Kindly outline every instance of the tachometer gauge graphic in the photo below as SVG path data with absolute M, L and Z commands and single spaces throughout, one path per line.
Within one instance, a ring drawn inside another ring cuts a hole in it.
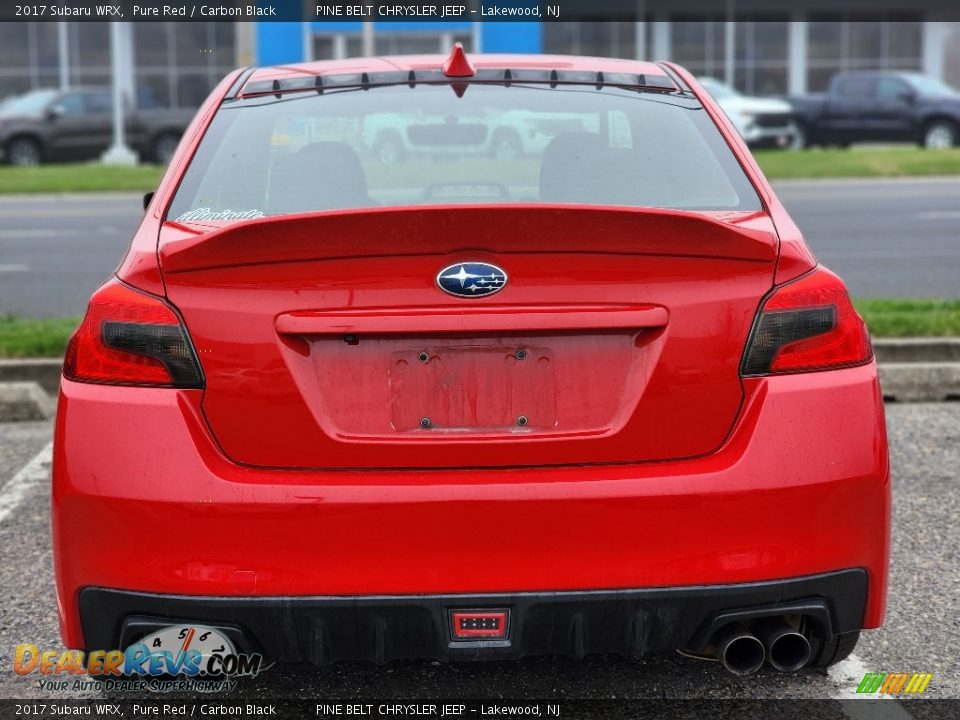
M 214 628 L 200 625 L 173 625 L 161 629 L 145 636 L 133 645 L 145 646 L 148 654 L 146 658 L 139 666 L 145 670 L 151 666 L 164 668 L 164 674 L 172 676 L 182 674 L 204 677 L 214 676 L 223 674 L 222 660 L 227 656 L 238 654 L 234 645 L 224 633 Z

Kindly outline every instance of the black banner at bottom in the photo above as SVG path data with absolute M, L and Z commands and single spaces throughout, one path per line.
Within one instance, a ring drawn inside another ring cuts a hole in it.
M 157 720 L 179 720 L 183 718 L 258 718 L 325 719 L 344 718 L 389 719 L 404 718 L 460 720 L 464 718 L 628 718 L 635 720 L 650 718 L 677 718 L 681 720 L 852 720 L 866 719 L 889 720 L 951 720 L 960 717 L 960 700 L 913 699 L 908 701 L 888 699 L 822 700 L 557 700 L 373 700 L 341 699 L 286 700 L 146 699 L 105 699 L 98 700 L 0 700 L 0 718 L 149 718 Z

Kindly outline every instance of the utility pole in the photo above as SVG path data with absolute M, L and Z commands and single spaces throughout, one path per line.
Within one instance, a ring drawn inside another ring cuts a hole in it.
M 725 12 L 724 35 L 724 82 L 731 87 L 735 86 L 736 73 L 735 72 L 736 50 L 735 46 L 736 38 L 735 11 L 735 0 L 727 0 Z
M 374 23 L 370 21 L 364 21 L 362 24 L 362 54 L 366 57 L 372 57 L 375 53 Z
M 69 57 L 68 26 L 66 22 L 60 21 L 57 25 L 58 55 L 59 79 L 59 85 L 61 90 L 67 90 L 70 86 L 70 68 Z
M 635 48 L 634 57 L 639 60 L 648 60 L 647 37 L 647 26 L 646 19 L 647 13 L 645 0 L 635 0 L 634 7 L 636 20 L 634 24 Z
M 124 73 L 131 65 L 129 36 L 130 27 L 128 23 L 111 22 L 110 27 L 112 95 L 113 103 L 112 113 L 113 129 L 113 139 L 111 147 L 101 157 L 101 163 L 112 165 L 136 165 L 138 157 L 126 144 L 125 131 L 125 115 L 127 99 L 125 90 L 127 84 L 123 80 Z
M 478 21 L 472 21 L 471 26 L 472 46 L 471 51 L 474 53 L 480 53 L 483 51 L 482 30 L 482 23 Z

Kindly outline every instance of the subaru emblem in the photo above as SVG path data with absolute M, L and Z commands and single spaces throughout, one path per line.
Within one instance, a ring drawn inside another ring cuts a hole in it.
M 450 295 L 470 298 L 490 295 L 502 290 L 507 281 L 507 275 L 504 270 L 492 264 L 481 262 L 465 262 L 447 266 L 437 274 L 436 282 L 439 288 Z

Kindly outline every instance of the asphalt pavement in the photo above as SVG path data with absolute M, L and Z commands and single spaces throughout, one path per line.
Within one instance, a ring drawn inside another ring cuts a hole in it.
M 828 671 L 807 671 L 791 676 L 765 670 L 748 679 L 729 676 L 715 664 L 672 654 L 638 661 L 604 655 L 579 661 L 551 658 L 475 663 L 394 662 L 382 667 L 365 664 L 347 664 L 329 668 L 300 665 L 274 666 L 256 679 L 242 682 L 231 697 L 239 699 L 342 698 L 532 698 L 561 700 L 619 698 L 813 698 L 830 699 L 853 698 L 858 684 L 866 672 L 931 672 L 934 676 L 924 698 L 960 698 L 960 522 L 960 403 L 888 405 L 894 500 L 891 576 L 887 622 L 881 630 L 865 632 L 852 657 Z M 46 649 L 59 649 L 49 535 L 49 423 L 0 424 L 0 698 L 46 698 L 101 697 L 97 690 L 55 692 L 41 689 L 36 676 L 17 676 L 12 671 L 13 652 L 17 643 L 32 643 Z M 155 551 L 155 542 L 166 542 L 161 529 L 145 526 L 142 538 L 112 537 L 109 528 L 91 527 L 88 536 L 71 539 L 87 545 L 91 552 L 108 552 L 114 542 L 141 542 L 145 555 Z M 902 705 L 889 703 L 888 713 L 865 712 L 860 717 L 881 718 L 923 717 L 923 700 Z M 849 707 L 835 717 L 854 717 Z M 811 518 L 811 536 L 818 530 Z
M 816 255 L 845 279 L 855 297 L 960 297 L 960 178 L 935 179 L 795 181 L 776 183 L 777 191 L 806 236 Z M 90 294 L 107 278 L 122 258 L 141 216 L 142 198 L 134 194 L 51 196 L 0 196 L 0 312 L 29 316 L 82 315 Z

